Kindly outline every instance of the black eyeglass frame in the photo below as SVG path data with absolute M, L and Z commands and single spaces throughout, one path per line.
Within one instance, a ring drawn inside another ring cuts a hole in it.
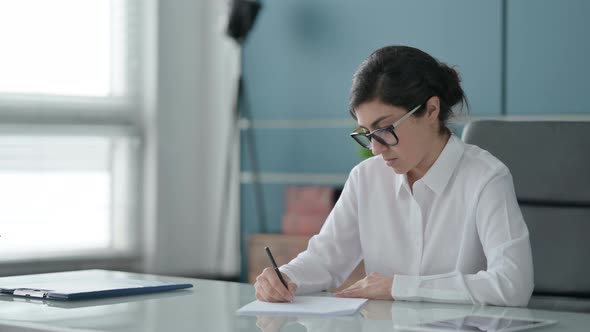
M 371 142 L 373 138 L 374 139 L 381 144 L 387 146 L 394 146 L 399 144 L 399 139 L 397 135 L 394 130 L 397 126 L 414 113 L 421 108 L 425 104 L 420 104 L 414 108 L 392 124 L 388 126 L 381 128 L 376 129 L 368 133 L 362 133 L 354 132 L 349 135 L 360 145 L 364 148 L 371 150 L 372 146 Z M 375 134 L 385 131 L 389 132 L 396 138 L 396 143 L 392 144 L 387 143 L 380 137 Z M 363 136 L 367 138 L 369 142 L 367 146 L 364 144 L 359 137 Z

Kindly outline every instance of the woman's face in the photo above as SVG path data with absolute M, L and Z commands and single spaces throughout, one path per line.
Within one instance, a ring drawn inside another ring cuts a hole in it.
M 390 167 L 398 174 L 405 174 L 422 167 L 426 160 L 428 155 L 436 146 L 435 141 L 438 135 L 438 126 L 436 117 L 439 113 L 433 114 L 429 110 L 419 118 L 414 115 L 407 118 L 396 126 L 394 130 L 399 140 L 397 145 L 393 146 L 384 145 L 372 138 L 372 153 L 375 155 L 381 155 L 384 161 Z M 364 128 L 369 131 L 389 126 L 406 114 L 409 110 L 394 106 L 385 104 L 378 100 L 374 100 L 359 105 L 355 110 L 359 126 Z M 430 107 L 430 101 L 434 98 L 430 98 L 428 106 Z M 427 164 L 427 169 L 431 166 Z

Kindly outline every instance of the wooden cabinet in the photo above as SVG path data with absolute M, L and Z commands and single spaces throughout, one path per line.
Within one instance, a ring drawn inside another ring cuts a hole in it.
M 256 278 L 262 271 L 262 270 L 270 265 L 268 258 L 263 248 L 267 246 L 271 249 L 276 262 L 279 266 L 287 263 L 307 248 L 307 244 L 311 236 L 290 235 L 278 234 L 253 234 L 249 240 L 249 265 L 248 279 L 250 283 L 254 283 Z M 344 288 L 365 277 L 364 264 L 361 262 L 342 286 L 334 290 L 336 290 Z

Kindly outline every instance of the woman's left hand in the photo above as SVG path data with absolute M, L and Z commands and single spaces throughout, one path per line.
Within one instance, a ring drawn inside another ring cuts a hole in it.
M 393 276 L 385 276 L 378 273 L 372 273 L 347 288 L 335 294 L 336 297 L 357 298 L 364 298 L 376 300 L 392 300 L 393 298 L 391 293 L 393 284 Z

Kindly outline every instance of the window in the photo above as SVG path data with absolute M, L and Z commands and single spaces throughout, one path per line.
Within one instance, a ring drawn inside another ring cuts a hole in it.
M 139 171 L 138 157 L 140 153 L 140 108 L 142 63 L 140 55 L 141 2 L 136 0 L 0 0 L 0 40 L 3 46 L 0 63 L 0 203 L 0 262 L 32 258 L 64 257 L 131 252 L 137 248 L 135 237 L 137 201 L 136 188 Z

